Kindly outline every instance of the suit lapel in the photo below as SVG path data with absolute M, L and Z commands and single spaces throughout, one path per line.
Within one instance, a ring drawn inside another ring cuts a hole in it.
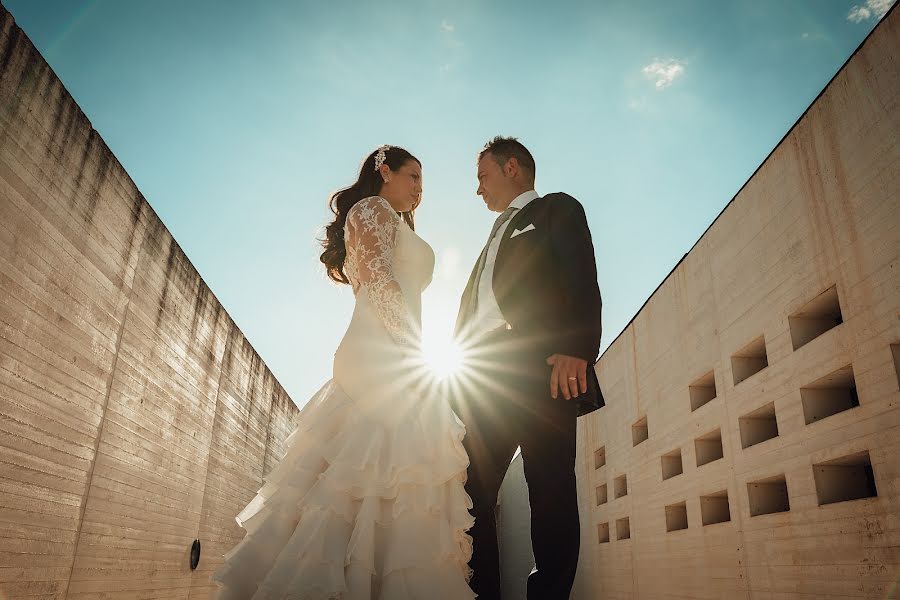
M 484 254 L 488 250 L 486 245 L 474 265 L 460 303 L 460 308 L 456 323 L 456 335 L 460 336 L 472 314 L 472 308 L 471 304 L 474 290 L 476 272 Z M 533 200 L 511 217 L 509 222 L 502 236 L 494 264 L 494 275 L 492 283 L 496 284 L 496 274 L 501 263 L 506 244 L 517 227 L 530 217 L 531 212 L 535 205 L 542 197 Z
M 516 229 L 522 224 L 530 218 L 531 213 L 537 202 L 541 201 L 543 197 L 538 197 L 531 201 L 525 207 L 521 209 L 511 218 L 509 223 L 503 234 L 498 250 L 494 265 L 494 274 L 496 275 L 501 265 L 505 251 L 508 245 L 507 243 Z

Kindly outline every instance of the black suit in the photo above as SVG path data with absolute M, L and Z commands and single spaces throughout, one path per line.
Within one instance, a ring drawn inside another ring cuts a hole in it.
M 475 544 L 472 587 L 481 600 L 500 599 L 499 566 L 494 509 L 499 488 L 517 446 L 521 447 L 532 515 L 532 540 L 537 570 L 528 578 L 528 599 L 536 600 L 568 599 L 574 578 L 580 537 L 574 468 L 576 418 L 605 404 L 593 367 L 599 350 L 601 331 L 601 303 L 592 241 L 582 205 L 569 195 L 558 193 L 534 199 L 511 217 L 500 242 L 492 276 L 493 292 L 508 327 L 489 332 L 479 331 L 473 322 L 476 267 L 463 295 L 456 327 L 457 338 L 469 354 L 469 372 L 454 399 L 454 407 L 468 429 L 464 441 L 471 463 L 466 488 L 473 500 L 476 522 L 472 532 Z M 551 399 L 547 357 L 559 353 L 588 360 L 588 392 L 575 400 Z M 533 226 L 532 230 L 513 236 L 514 231 Z

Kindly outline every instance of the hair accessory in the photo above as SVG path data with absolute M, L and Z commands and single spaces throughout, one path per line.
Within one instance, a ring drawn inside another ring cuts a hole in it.
M 392 147 L 389 145 L 383 145 L 379 148 L 375 158 L 375 169 L 377 172 L 384 163 L 386 159 L 386 151 Z

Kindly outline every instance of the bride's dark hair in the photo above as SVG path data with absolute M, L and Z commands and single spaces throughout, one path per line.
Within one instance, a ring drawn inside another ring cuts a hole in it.
M 325 266 L 328 277 L 338 283 L 350 284 L 343 270 L 346 254 L 344 231 L 347 215 L 352 207 L 362 199 L 380 194 L 384 182 L 380 172 L 375 169 L 375 157 L 379 149 L 375 149 L 362 163 L 358 177 L 355 183 L 334 193 L 330 198 L 329 206 L 336 218 L 325 227 L 325 238 L 320 240 L 324 249 L 319 259 Z M 386 149 L 384 162 L 392 171 L 396 171 L 411 160 L 421 165 L 420 161 L 405 149 L 395 146 L 391 146 Z M 399 213 L 405 222 L 414 230 L 414 207 L 411 211 Z

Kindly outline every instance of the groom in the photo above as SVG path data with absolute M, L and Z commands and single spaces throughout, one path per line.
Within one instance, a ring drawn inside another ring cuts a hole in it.
M 464 444 L 470 458 L 466 490 L 472 498 L 474 552 L 470 565 L 474 572 L 470 585 L 481 600 L 500 600 L 501 594 L 495 510 L 499 488 L 517 447 L 521 448 L 531 510 L 531 532 L 535 566 L 527 582 L 529 600 L 569 599 L 578 560 L 580 533 L 574 468 L 576 452 L 576 418 L 605 405 L 594 370 L 601 334 L 601 302 L 593 247 L 583 208 L 577 200 L 560 192 L 541 197 L 534 189 L 535 163 L 531 153 L 515 138 L 496 137 L 478 154 L 478 192 L 489 210 L 500 213 L 462 296 L 455 336 L 466 352 L 468 370 L 453 405 L 467 429 Z

